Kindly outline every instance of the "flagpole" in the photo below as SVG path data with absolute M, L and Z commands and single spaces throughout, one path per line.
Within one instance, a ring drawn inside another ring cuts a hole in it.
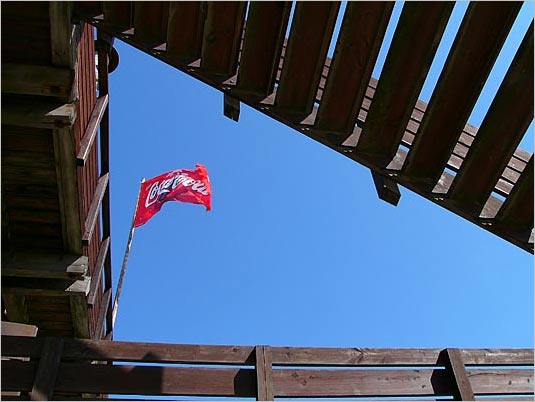
M 129 235 L 124 255 L 119 278 L 116 292 L 113 305 L 112 318 L 112 327 L 113 329 L 118 309 L 118 305 L 120 296 L 125 273 L 126 271 L 128 261 L 133 240 L 135 229 L 134 223 L 137 212 L 137 208 L 140 196 L 141 190 L 141 185 L 145 182 L 145 178 L 143 178 L 140 183 L 136 204 L 133 216 Z

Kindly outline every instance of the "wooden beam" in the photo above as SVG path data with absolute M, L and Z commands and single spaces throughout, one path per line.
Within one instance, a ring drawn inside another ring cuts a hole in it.
M 89 324 L 88 309 L 85 294 L 79 293 L 73 293 L 69 295 L 70 310 L 71 309 L 72 324 L 74 332 L 74 336 L 77 338 L 90 338 L 89 328 Z
M 46 339 L 33 385 L 31 393 L 31 400 L 34 401 L 51 400 L 53 395 L 57 376 L 60 364 L 63 345 L 63 340 L 60 338 L 50 338 Z
M 26 304 L 26 298 L 24 295 L 16 294 L 10 294 L 5 291 L 4 286 L 2 286 L 2 300 L 7 312 L 7 317 L 9 321 L 14 322 L 25 324 L 30 324 L 27 302 Z
M 58 66 L 67 66 L 73 69 L 76 61 L 75 42 L 75 28 L 72 22 L 72 1 L 51 1 L 49 4 L 49 13 L 51 42 L 52 64 Z
M 473 2 L 470 3 L 430 100 L 407 159 L 403 168 L 404 174 L 424 188 L 431 190 L 440 178 L 460 134 L 467 121 L 506 39 L 522 4 L 518 2 L 503 2 L 497 3 Z
M 90 305 L 94 305 L 96 296 L 101 283 L 102 274 L 106 258 L 107 258 L 110 242 L 110 237 L 106 237 L 101 243 L 100 246 L 99 251 L 92 276 L 90 290 L 88 295 L 87 302 Z
M 256 346 L 255 351 L 256 360 L 255 361 L 256 370 L 257 388 L 256 400 L 263 401 L 270 401 L 274 400 L 273 382 L 272 375 L 272 369 L 271 352 L 269 346 Z
M 200 59 L 204 26 L 204 22 L 206 11 L 206 4 L 201 2 L 175 1 L 169 3 L 169 7 L 167 29 L 167 41 L 166 56 L 172 64 L 188 64 L 196 60 Z
M 459 349 L 449 348 L 444 350 L 443 357 L 444 355 L 444 363 L 447 370 L 454 383 L 454 388 L 453 392 L 454 400 L 471 401 L 475 400 L 474 392 L 473 392 Z
M 35 337 L 37 334 L 38 328 L 34 325 L 30 325 L 12 322 L 2 321 L 1 326 L 1 332 L 2 336 L 14 336 Z
M 55 159 L 60 211 L 61 217 L 63 244 L 64 249 L 67 253 L 82 254 L 82 243 L 80 235 L 81 231 L 79 212 L 78 187 L 76 166 L 74 136 L 74 132 L 72 127 L 57 129 L 53 130 L 54 154 Z
M 378 196 L 381 200 L 385 201 L 390 204 L 397 206 L 400 199 L 401 195 L 398 185 L 393 180 L 388 177 L 373 170 L 371 170 L 372 177 L 375 185 Z
M 432 62 L 454 5 L 454 2 L 405 2 L 375 92 L 363 129 L 357 144 L 357 151 L 381 168 L 385 168 L 395 155 Z
M 79 278 L 85 276 L 88 272 L 88 256 L 65 254 L 47 254 L 27 252 L 23 253 L 19 252 L 2 259 L 2 276 L 34 277 L 41 278 Z
M 36 278 L 26 278 L 4 277 L 2 280 L 2 291 L 5 302 L 7 296 L 15 295 L 18 296 L 67 296 L 72 293 L 79 293 L 85 296 L 88 294 L 90 286 L 90 277 L 84 277 L 83 279 L 75 280 L 46 279 Z M 23 321 L 13 320 L 8 316 L 9 320 L 27 323 L 29 321 Z
M 79 150 L 77 156 L 77 164 L 80 166 L 84 166 L 86 162 L 96 137 L 97 131 L 105 111 L 108 105 L 109 95 L 105 94 L 97 99 L 95 104 L 89 121 L 81 141 Z
M 223 94 L 224 98 L 224 115 L 234 121 L 238 122 L 240 113 L 240 103 L 237 99 L 232 97 L 226 93 Z
M 137 1 L 132 3 L 134 8 L 134 40 L 140 42 L 144 43 L 147 47 L 152 48 L 161 45 L 167 41 L 167 27 L 169 2 L 165 2 L 161 1 L 157 2 L 149 1 Z
M 14 98 L 5 96 L 3 100 L 1 114 L 2 120 L 2 124 L 6 124 L 18 126 L 25 126 L 50 129 L 68 127 L 73 126 L 76 116 L 76 108 L 74 103 L 68 103 L 54 102 L 49 100 L 32 97 L 20 97 Z
M 1 72 L 2 82 L 2 93 L 25 95 L 50 96 L 60 98 L 66 101 L 73 101 L 72 93 L 75 80 L 75 75 L 74 71 L 68 68 L 8 63 L 3 63 Z
M 92 234 L 96 226 L 98 219 L 100 206 L 101 206 L 103 197 L 108 187 L 109 179 L 109 172 L 99 178 L 97 186 L 95 190 L 87 216 L 84 227 L 84 232 L 82 237 L 82 241 L 84 245 L 88 245 L 92 236 Z

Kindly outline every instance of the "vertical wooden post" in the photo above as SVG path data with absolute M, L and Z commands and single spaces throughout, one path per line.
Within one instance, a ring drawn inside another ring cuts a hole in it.
M 474 401 L 475 397 L 468 377 L 465 368 L 459 349 L 453 348 L 448 348 L 443 351 L 444 357 L 444 362 L 446 369 L 453 380 L 455 387 L 453 393 L 454 400 L 469 401 Z
M 51 400 L 55 385 L 57 375 L 59 368 L 63 346 L 63 338 L 46 338 L 39 362 L 39 364 L 31 393 L 31 401 L 38 401 Z
M 255 346 L 256 364 L 257 388 L 257 400 L 264 401 L 274 401 L 272 373 L 272 364 L 271 351 L 269 346 Z

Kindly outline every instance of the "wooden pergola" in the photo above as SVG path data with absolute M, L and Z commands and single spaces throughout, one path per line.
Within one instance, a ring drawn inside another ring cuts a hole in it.
M 449 2 L 405 2 L 380 77 L 371 77 L 393 8 L 393 2 L 348 2 L 339 33 L 333 30 L 341 6 L 339 2 L 90 2 L 2 2 L 2 399 L 102 398 L 104 394 L 243 396 L 270 399 L 277 397 L 452 397 L 466 400 L 488 395 L 522 398 L 533 397 L 533 351 L 522 349 L 429 349 L 289 348 L 258 346 L 173 345 L 113 342 L 110 209 L 108 74 L 119 64 L 112 38 L 117 38 L 223 92 L 223 114 L 238 122 L 242 102 L 369 168 L 380 198 L 396 206 L 400 197 L 399 184 L 533 254 L 533 154 L 517 147 L 533 118 L 533 26 L 532 22 L 479 129 L 467 121 L 520 9 L 520 2 L 471 2 L 428 104 L 418 99 L 454 4 Z M 185 367 L 143 367 L 145 363 L 180 364 Z M 326 56 L 330 42 L 336 43 L 333 59 Z

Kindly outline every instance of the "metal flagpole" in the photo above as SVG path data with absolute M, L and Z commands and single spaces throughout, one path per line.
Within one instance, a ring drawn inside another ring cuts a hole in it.
M 113 329 L 117 313 L 119 300 L 121 292 L 124 277 L 131 248 L 135 229 L 134 223 L 137 212 L 137 208 L 141 191 L 141 186 L 145 181 L 145 177 L 141 181 L 136 202 L 135 210 L 133 215 L 131 227 L 126 247 L 122 264 L 116 292 L 113 305 L 112 318 L 112 327 Z

